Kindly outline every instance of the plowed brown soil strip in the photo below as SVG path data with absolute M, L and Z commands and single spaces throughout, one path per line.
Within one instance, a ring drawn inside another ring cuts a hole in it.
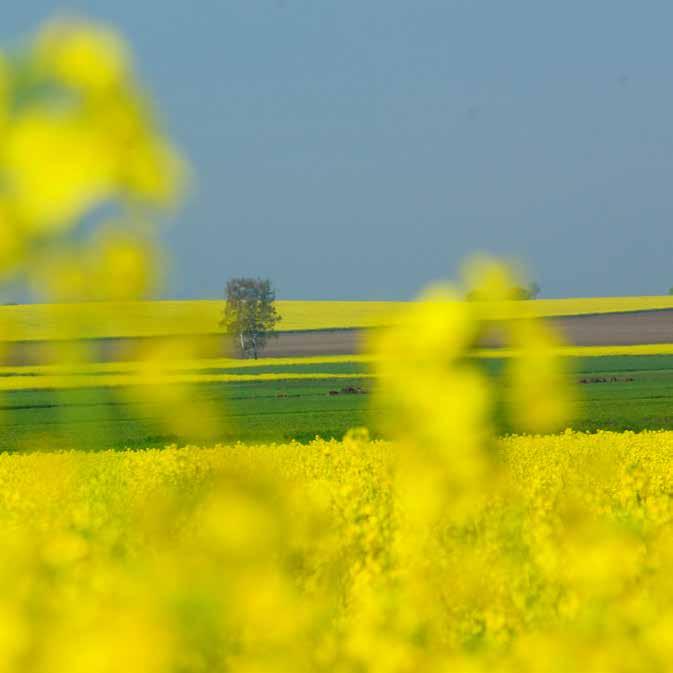
M 612 314 L 577 316 L 550 319 L 551 323 L 557 326 L 565 335 L 568 341 L 572 344 L 581 346 L 606 345 L 627 345 L 673 343 L 673 310 L 663 310 L 659 311 L 646 311 L 621 314 Z
M 570 344 L 581 346 L 601 346 L 673 343 L 673 310 L 662 310 L 627 313 L 575 316 L 550 319 L 551 323 L 560 330 Z M 331 354 L 335 355 L 357 353 L 363 337 L 363 332 L 345 330 L 326 332 L 306 332 L 282 334 L 270 342 L 265 352 L 266 356 L 274 357 Z

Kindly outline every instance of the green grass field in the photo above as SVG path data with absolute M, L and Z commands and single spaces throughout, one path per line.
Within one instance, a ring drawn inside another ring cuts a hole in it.
M 370 391 L 374 381 L 367 377 L 367 364 L 359 362 L 324 362 L 320 363 L 248 366 L 240 368 L 243 373 L 350 375 L 349 379 L 313 379 L 201 383 L 193 384 L 191 399 L 206 399 L 211 402 L 222 428 L 217 438 L 223 441 L 308 441 L 316 436 L 340 438 L 350 427 L 364 425 L 375 428 L 380 410 L 375 407 L 369 394 L 342 392 L 344 388 Z M 197 438 L 170 435 L 161 423 L 162 411 L 158 404 L 130 405 L 113 387 L 90 387 L 77 389 L 5 391 L 0 399 L 0 450 L 41 448 L 40 437 L 49 438 L 48 448 L 76 448 L 91 449 L 160 446 L 175 442 L 181 444 Z M 579 413 L 572 425 L 574 429 L 588 431 L 603 429 L 616 430 L 673 429 L 673 355 L 641 355 L 637 356 L 609 356 L 571 359 L 580 400 Z M 499 379 L 504 360 L 486 359 L 479 362 L 495 379 Z M 513 431 L 499 412 L 500 432 Z

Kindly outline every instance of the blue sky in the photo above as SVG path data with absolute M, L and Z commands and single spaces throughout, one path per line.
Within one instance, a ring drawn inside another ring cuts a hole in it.
M 154 94 L 167 129 L 193 163 L 197 178 L 195 193 L 163 236 L 174 263 L 165 296 L 217 298 L 231 275 L 259 275 L 271 278 L 283 299 L 406 299 L 435 278 L 454 277 L 465 255 L 480 250 L 519 259 L 549 297 L 664 293 L 673 283 L 673 41 L 673 3 L 664 1 L 548 0 L 200 0 L 196 2 L 113 0 L 59 4 L 33 0 L 4 6 L 2 32 L 6 39 L 30 32 L 43 18 L 66 11 L 116 24 L 133 45 L 141 75 Z

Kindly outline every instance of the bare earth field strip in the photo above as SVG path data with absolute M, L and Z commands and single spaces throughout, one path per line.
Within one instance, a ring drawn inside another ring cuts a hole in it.
M 549 320 L 560 330 L 569 344 L 580 346 L 608 346 L 673 343 L 673 310 L 659 310 L 628 313 L 604 314 L 562 317 Z M 344 355 L 358 352 L 363 340 L 364 333 L 356 330 L 337 330 L 326 332 L 317 331 L 281 334 L 277 338 L 270 341 L 265 352 L 266 357 L 282 357 L 320 355 Z
M 570 344 L 581 346 L 597 346 L 659 344 L 673 342 L 673 310 L 662 310 L 625 313 L 573 316 L 551 319 L 550 322 L 559 328 Z
M 336 330 L 334 331 L 313 331 L 290 333 L 282 333 L 268 342 L 264 352 L 264 357 L 289 357 L 323 355 L 349 355 L 361 352 L 365 334 L 362 330 Z

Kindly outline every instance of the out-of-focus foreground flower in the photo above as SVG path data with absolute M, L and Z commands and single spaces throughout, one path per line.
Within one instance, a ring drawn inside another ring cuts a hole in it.
M 130 49 L 116 32 L 106 26 L 81 20 L 52 20 L 14 50 L 0 55 L 0 278 L 25 283 L 46 302 L 125 301 L 149 296 L 160 286 L 166 264 L 155 235 L 161 216 L 180 202 L 186 183 L 185 163 L 158 126 L 148 97 L 135 78 Z M 203 436 L 212 413 L 205 401 L 191 403 L 187 386 L 172 386 L 172 407 L 164 409 L 165 393 L 156 373 L 161 365 L 163 344 L 137 355 L 152 362 L 152 374 L 133 399 L 159 409 L 167 426 L 193 431 L 193 436 Z M 49 344 L 49 361 L 76 366 L 93 354 L 78 341 L 87 329 L 85 315 L 71 312 L 67 322 L 58 322 L 59 340 Z M 176 419 L 175 405 L 184 410 Z M 10 343 L 13 334 L 0 335 Z M 180 348 L 195 351 L 193 343 Z
M 25 273 L 50 300 L 71 300 L 140 297 L 152 289 L 155 280 L 140 267 L 152 267 L 147 241 L 158 212 L 177 202 L 184 182 L 184 168 L 178 153 L 158 130 L 147 99 L 135 80 L 129 50 L 116 33 L 105 27 L 81 21 L 58 20 L 48 23 L 33 39 L 14 52 L 0 56 L 0 212 L 2 219 L 0 270 L 4 275 Z M 117 238 L 81 235 L 82 224 L 96 222 L 101 209 L 117 213 L 113 221 L 104 217 L 101 225 L 121 232 Z M 51 261 L 51 273 L 36 273 L 43 270 L 42 259 Z M 98 259 L 103 264 L 90 264 L 92 258 Z
M 466 500 L 489 491 L 489 479 L 497 476 L 497 453 L 494 448 L 492 421 L 496 402 L 489 378 L 477 365 L 473 355 L 483 339 L 496 334 L 501 341 L 517 350 L 508 369 L 504 389 L 515 424 L 520 430 L 538 432 L 560 430 L 569 419 L 571 394 L 567 375 L 556 352 L 561 340 L 542 320 L 524 317 L 517 300 L 515 277 L 506 265 L 496 260 L 480 257 L 468 264 L 465 273 L 465 288 L 442 285 L 431 288 L 395 321 L 395 326 L 376 333 L 371 344 L 380 401 L 386 405 L 393 420 L 392 430 L 408 450 L 400 451 L 405 467 L 401 472 L 409 481 L 409 507 L 425 520 L 433 509 L 441 508 L 453 497 L 452 508 L 456 512 Z M 478 297 L 478 301 L 464 301 L 465 296 Z M 418 483 L 425 483 L 427 487 L 418 492 Z

